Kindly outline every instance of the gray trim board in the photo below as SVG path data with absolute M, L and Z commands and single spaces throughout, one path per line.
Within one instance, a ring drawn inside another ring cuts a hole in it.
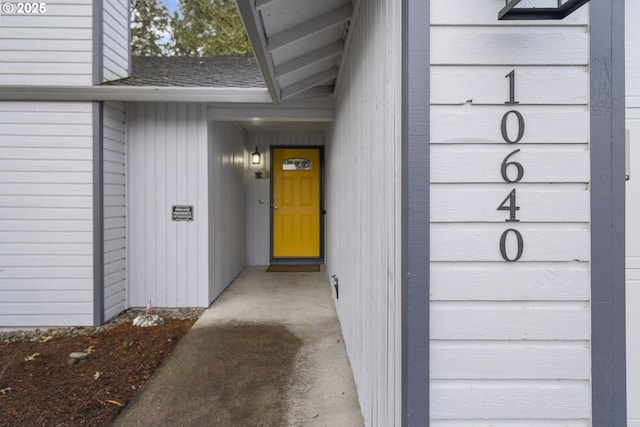
M 402 11 L 402 118 L 402 305 L 402 427 L 424 427 L 429 425 L 429 266 L 430 253 L 429 246 L 429 193 L 430 161 L 429 140 L 430 128 L 429 117 L 430 95 L 429 79 L 430 57 L 430 2 L 422 0 L 404 0 Z
M 97 85 L 103 82 L 104 76 L 104 65 L 103 49 L 104 45 L 103 38 L 104 34 L 103 3 L 104 0 L 94 0 L 93 3 L 93 84 Z
M 93 103 L 93 285 L 94 325 L 101 325 L 104 321 L 104 177 L 103 168 L 104 148 L 103 144 L 104 140 L 104 104 L 101 102 L 97 103 Z
M 627 426 L 626 404 L 625 295 L 625 152 L 624 21 L 624 0 L 591 0 L 591 7 L 591 228 L 592 278 L 592 423 L 594 427 L 608 427 Z

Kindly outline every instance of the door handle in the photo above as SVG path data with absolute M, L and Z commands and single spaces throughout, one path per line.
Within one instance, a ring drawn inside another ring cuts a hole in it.
M 272 203 L 271 202 L 271 207 L 275 210 L 279 209 L 278 208 L 278 206 L 276 204 L 278 203 L 278 199 L 274 199 Z

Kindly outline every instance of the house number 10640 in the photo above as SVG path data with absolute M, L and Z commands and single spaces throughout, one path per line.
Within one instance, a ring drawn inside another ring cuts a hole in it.
M 503 232 L 500 238 L 499 243 L 500 252 L 502 257 L 505 261 L 512 262 L 518 261 L 521 257 L 524 249 L 524 241 L 522 235 L 517 229 L 509 228 Z M 501 134 L 506 143 L 513 144 L 517 143 L 523 138 L 525 130 L 525 121 L 523 116 L 518 110 L 509 110 L 503 115 L 501 123 Z M 504 181 L 508 183 L 518 183 L 523 179 L 525 171 L 522 164 L 510 158 L 520 152 L 520 149 L 516 149 L 507 155 L 502 162 L 500 169 L 501 175 Z M 500 211 L 504 210 L 509 212 L 509 218 L 504 221 L 508 222 L 520 222 L 517 218 L 517 213 L 520 209 L 516 202 L 517 193 L 515 187 L 511 191 L 497 208 Z M 504 103 L 509 105 L 518 104 L 515 100 L 515 70 L 513 70 L 504 77 L 509 78 L 509 101 Z M 507 125 L 510 116 L 514 116 L 517 121 L 518 127 L 517 133 L 514 138 L 510 133 Z M 516 243 L 516 249 L 515 254 L 508 254 L 506 242 L 510 234 L 514 235 Z M 515 174 L 508 173 L 515 168 Z

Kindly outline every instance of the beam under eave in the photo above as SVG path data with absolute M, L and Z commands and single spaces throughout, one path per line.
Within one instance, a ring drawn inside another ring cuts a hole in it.
M 315 86 L 321 85 L 337 77 L 340 69 L 336 66 L 293 84 L 282 89 L 281 98 L 284 100 L 290 98 Z
M 333 95 L 334 91 L 333 86 L 315 86 L 311 88 L 292 96 L 287 99 L 290 100 L 295 100 L 309 98 L 314 98 L 318 97 L 323 96 Z
M 310 66 L 326 59 L 342 54 L 344 47 L 344 42 L 339 41 L 299 57 L 280 65 L 275 68 L 275 78 L 277 79 L 293 72 Z
M 352 14 L 352 7 L 350 3 L 349 5 L 336 9 L 328 13 L 281 32 L 272 36 L 268 39 L 267 46 L 268 51 L 271 52 L 284 47 L 290 44 L 328 29 L 338 25 L 342 24 L 350 19 Z
M 168 102 L 214 102 L 237 103 L 273 103 L 273 99 L 266 88 L 218 88 L 196 87 L 162 87 L 140 86 L 69 86 L 65 87 L 57 86 L 5 86 L 0 88 L 0 101 L 145 101 Z

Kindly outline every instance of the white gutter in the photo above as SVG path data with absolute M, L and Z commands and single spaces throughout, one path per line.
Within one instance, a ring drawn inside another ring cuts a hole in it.
M 265 103 L 272 104 L 273 100 L 267 88 L 225 88 L 203 87 L 126 86 L 0 86 L 0 101 L 138 101 L 161 102 L 206 102 L 235 103 Z

